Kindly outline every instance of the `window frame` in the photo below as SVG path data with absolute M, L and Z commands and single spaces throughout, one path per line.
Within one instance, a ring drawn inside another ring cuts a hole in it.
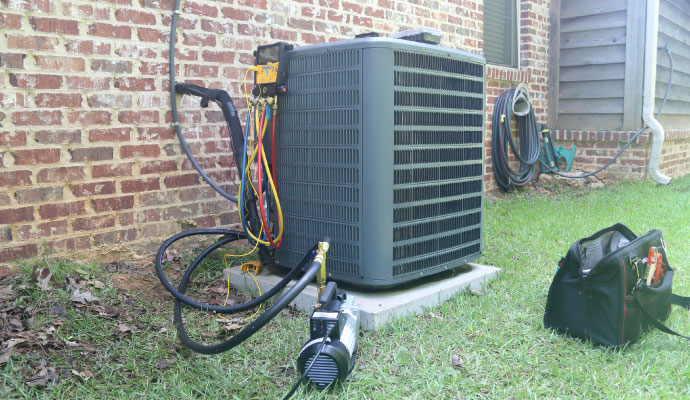
M 519 0 L 510 0 L 509 2 L 512 6 L 512 15 L 511 24 L 515 25 L 510 29 L 514 34 L 512 46 L 510 46 L 511 52 L 508 62 L 504 63 L 499 61 L 487 59 L 487 64 L 510 68 L 519 69 L 520 67 L 520 7 Z M 486 0 L 485 0 L 483 10 L 483 24 L 482 31 L 483 51 L 486 47 L 486 41 L 484 40 L 484 36 L 486 28 Z M 486 57 L 486 52 L 484 50 L 484 56 Z M 497 0 L 487 0 L 490 1 L 499 1 Z

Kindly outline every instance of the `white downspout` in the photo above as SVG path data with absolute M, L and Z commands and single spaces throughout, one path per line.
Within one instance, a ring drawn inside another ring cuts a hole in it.
M 652 132 L 651 139 L 651 150 L 649 166 L 650 176 L 655 182 L 666 185 L 670 183 L 671 179 L 670 177 L 660 172 L 659 167 L 664 139 L 665 137 L 664 128 L 654 116 L 655 88 L 656 83 L 657 47 L 658 24 L 659 14 L 659 0 L 647 0 L 646 18 L 644 76 L 643 97 L 643 119 L 645 124 L 649 127 Z

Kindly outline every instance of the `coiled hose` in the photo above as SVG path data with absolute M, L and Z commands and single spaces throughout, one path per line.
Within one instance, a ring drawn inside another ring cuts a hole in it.
M 520 142 L 520 148 L 517 152 L 512 136 L 510 122 L 513 111 L 512 107 L 515 98 L 523 90 L 522 85 L 517 88 L 501 93 L 497 99 L 492 120 L 492 166 L 497 183 L 505 191 L 527 184 L 533 178 L 536 161 L 539 160 L 542 171 L 550 172 L 563 177 L 576 179 L 585 178 L 597 174 L 612 165 L 648 126 L 638 129 L 622 147 L 615 156 L 602 166 L 593 171 L 578 175 L 571 175 L 562 173 L 551 168 L 541 160 L 538 159 L 540 148 L 536 119 L 530 103 L 529 107 L 530 111 L 526 116 L 517 116 L 518 135 Z M 666 90 L 662 102 L 656 115 L 657 120 L 661 115 L 669 93 L 674 72 L 672 56 L 667 42 L 665 47 L 659 49 L 664 49 L 669 60 L 669 76 Z M 509 165 L 507 149 L 508 144 L 520 163 L 519 171 L 514 172 Z M 524 93 L 527 102 L 529 103 L 529 97 Z M 537 156 L 533 159 L 535 151 Z M 534 140 L 536 136 L 536 145 Z
M 521 86 L 500 94 L 495 105 L 492 121 L 492 162 L 493 172 L 497 182 L 504 191 L 508 191 L 516 187 L 524 186 L 531 181 L 534 175 L 536 162 L 539 156 L 540 148 L 538 130 L 533 109 L 530 104 L 529 111 L 524 115 L 515 115 L 519 141 L 519 150 L 513 139 L 511 124 L 513 112 L 513 106 L 516 96 L 526 96 L 526 100 L 529 104 L 529 99 L 526 95 L 526 88 Z M 508 146 L 519 162 L 519 167 L 517 171 L 511 169 L 509 157 Z
M 164 242 L 156 255 L 155 266 L 158 277 L 165 288 L 175 298 L 174 321 L 181 342 L 192 350 L 204 354 L 216 354 L 233 348 L 254 334 L 284 308 L 313 280 L 321 266 L 322 262 L 314 257 L 318 244 L 314 245 L 305 255 L 299 263 L 291 269 L 283 279 L 266 293 L 250 301 L 237 305 L 227 306 L 213 305 L 199 302 L 184 295 L 192 275 L 202 261 L 218 248 L 235 240 L 248 238 L 243 232 L 221 229 L 199 229 L 178 233 Z M 304 274 L 295 285 L 286 292 L 274 305 L 230 339 L 214 345 L 206 345 L 195 341 L 190 338 L 182 318 L 182 309 L 184 305 L 205 311 L 212 311 L 220 313 L 232 313 L 242 311 L 256 306 L 272 297 L 281 290 L 309 264 Z M 189 266 L 183 275 L 178 288 L 174 287 L 167 278 L 163 269 L 163 257 L 166 251 L 172 244 L 181 239 L 198 235 L 223 235 L 219 240 L 202 251 Z

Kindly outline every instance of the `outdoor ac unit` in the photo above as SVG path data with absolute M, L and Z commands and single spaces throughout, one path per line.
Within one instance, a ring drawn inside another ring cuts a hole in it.
M 295 48 L 290 54 L 287 93 L 280 99 L 278 112 L 277 165 L 278 190 L 284 214 L 284 239 L 275 256 L 281 265 L 294 265 L 317 240 L 325 236 L 333 239 L 326 259 L 329 278 L 361 287 L 390 287 L 462 265 L 479 257 L 482 251 L 485 60 L 479 56 L 456 50 L 397 39 L 365 38 Z

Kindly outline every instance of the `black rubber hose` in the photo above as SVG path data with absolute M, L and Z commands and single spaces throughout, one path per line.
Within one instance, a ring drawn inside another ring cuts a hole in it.
M 212 345 L 207 345 L 196 342 L 190 338 L 182 320 L 182 304 L 179 300 L 175 302 L 174 315 L 174 322 L 177 328 L 178 336 L 182 343 L 194 351 L 204 354 L 216 354 L 231 349 L 250 337 L 273 318 L 293 300 L 314 278 L 321 267 L 322 262 L 314 260 L 305 273 L 294 286 L 289 289 L 276 303 L 254 321 L 245 327 L 232 337 L 220 343 Z M 189 282 L 189 277 L 193 271 L 190 267 L 183 277 L 178 288 L 180 293 L 184 293 Z
M 218 193 L 223 197 L 237 204 L 237 197 L 227 193 L 206 174 L 195 159 L 185 140 L 180 126 L 176 102 L 176 88 L 180 88 L 182 93 L 196 95 L 202 97 L 202 106 L 208 106 L 208 99 L 218 103 L 223 112 L 229 132 L 233 154 L 239 175 L 242 175 L 242 161 L 237 161 L 243 151 L 244 137 L 238 115 L 230 97 L 225 91 L 209 89 L 189 84 L 176 84 L 175 79 L 174 56 L 177 26 L 179 14 L 180 0 L 175 0 L 171 22 L 169 45 L 169 78 L 171 111 L 174 128 L 183 150 L 196 170 L 207 183 Z M 246 213 L 246 218 L 249 223 L 249 230 L 257 237 L 260 233 L 261 224 L 256 207 L 256 196 L 252 191 L 248 191 L 246 197 L 243 201 L 244 209 L 238 211 Z M 273 265 L 274 261 L 271 251 L 265 245 L 259 245 L 259 259 L 263 265 Z
M 526 116 L 517 116 L 516 120 L 519 142 L 519 148 L 514 144 L 511 125 L 512 115 L 512 101 L 517 92 L 515 88 L 499 94 L 496 102 L 492 119 L 492 166 L 494 175 L 498 184 L 504 191 L 508 191 L 516 187 L 523 186 L 532 180 L 535 172 L 535 165 L 539 156 L 539 138 L 535 115 L 532 106 Z M 518 171 L 514 171 L 510 165 L 508 147 L 519 161 Z
M 181 129 L 179 123 L 176 101 L 176 90 L 175 77 L 174 58 L 176 35 L 177 26 L 179 11 L 180 0 L 175 0 L 171 23 L 169 46 L 169 58 L 168 56 L 169 69 L 170 102 L 171 106 L 173 125 L 183 150 L 193 166 L 205 181 L 217 192 L 223 197 L 235 203 L 237 202 L 237 197 L 230 195 L 217 185 L 203 170 L 194 157 L 185 140 Z
M 195 308 L 207 311 L 212 311 L 222 313 L 232 313 L 248 309 L 253 307 L 273 296 L 282 289 L 299 273 L 306 263 L 308 259 L 307 255 L 303 258 L 301 262 L 291 269 L 287 275 L 277 284 L 263 295 L 243 304 L 228 306 L 213 305 L 199 302 L 189 298 L 175 288 L 169 281 L 162 268 L 163 260 L 163 256 L 166 251 L 172 244 L 181 239 L 192 236 L 201 235 L 226 235 L 227 237 L 222 239 L 205 249 L 190 265 L 187 269 L 183 277 L 189 280 L 192 273 L 207 256 L 212 252 L 223 245 L 239 239 L 246 239 L 246 235 L 242 232 L 232 230 L 218 229 L 200 229 L 181 232 L 167 239 L 160 248 L 156 256 L 155 263 L 156 272 L 160 281 L 167 291 L 171 293 L 176 300 Z M 313 247 L 310 252 L 317 248 Z
M 601 167 L 591 172 L 579 175 L 570 175 L 562 173 L 551 168 L 541 160 L 539 160 L 542 168 L 547 171 L 566 178 L 572 178 L 576 179 L 585 178 L 596 174 L 607 168 L 617 160 L 622 154 L 636 139 L 640 134 L 649 127 L 642 127 L 636 131 L 628 141 L 624 145 L 621 149 L 614 157 Z M 673 59 L 667 43 L 663 49 L 665 50 L 669 61 L 669 76 L 666 90 L 662 102 L 656 115 L 656 120 L 661 116 L 663 108 L 666 102 L 670 89 L 673 76 Z

